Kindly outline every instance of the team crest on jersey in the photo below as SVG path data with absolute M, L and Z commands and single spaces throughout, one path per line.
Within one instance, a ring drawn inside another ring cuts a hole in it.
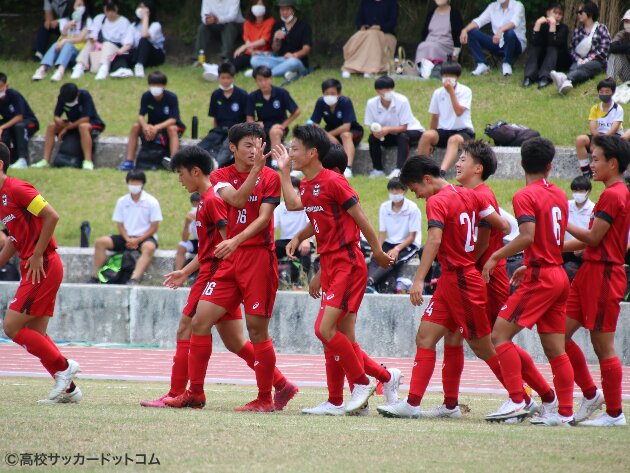
M 238 103 L 233 103 L 231 106 L 231 110 L 234 112 L 238 112 L 240 109 L 240 107 Z
M 316 184 L 313 189 L 313 196 L 317 197 L 319 195 L 320 191 L 320 185 L 318 184 Z
M 164 114 L 167 115 L 170 113 L 170 107 L 168 106 L 164 106 Z
M 274 100 L 272 104 L 273 108 L 276 109 L 280 109 L 280 105 L 281 105 L 279 100 Z
M 342 118 L 342 114 L 341 110 L 338 110 L 336 113 L 337 118 L 340 119 Z
M 3 206 L 7 206 L 8 204 L 8 196 L 5 194 L 3 194 L 2 197 L 2 202 Z

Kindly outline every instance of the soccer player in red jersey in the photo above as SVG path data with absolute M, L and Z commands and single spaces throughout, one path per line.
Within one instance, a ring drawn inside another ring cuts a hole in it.
M 624 264 L 630 221 L 630 193 L 624 181 L 623 173 L 630 162 L 630 143 L 614 135 L 602 135 L 594 138 L 591 167 L 593 179 L 604 183 L 605 188 L 594 208 L 589 230 L 569 224 L 567 229 L 577 240 L 566 241 L 564 251 L 584 250 L 583 262 L 572 283 L 567 304 L 566 335 L 566 349 L 575 373 L 575 382 L 581 389 L 584 395 L 575 417 L 576 421 L 588 426 L 626 426 L 621 401 L 622 365 L 615 352 L 614 338 L 621 302 L 624 296 L 627 282 Z M 589 330 L 593 347 L 599 359 L 603 393 L 597 389 L 589 372 L 584 355 L 578 345 L 572 340 L 572 336 L 581 326 Z M 592 420 L 587 420 L 605 401 L 606 411 Z
M 569 291 L 568 277 L 563 269 L 562 249 L 568 218 L 568 201 L 562 190 L 547 181 L 555 153 L 554 144 L 543 138 L 535 138 L 527 141 L 521 146 L 522 166 L 525 172 L 526 187 L 518 191 L 513 198 L 513 207 L 519 226 L 519 235 L 510 243 L 492 254 L 484 266 L 482 275 L 487 283 L 500 260 L 524 250 L 524 269 L 519 269 L 519 275 L 513 278 L 520 285 L 502 308 L 493 329 L 492 337 L 500 363 L 503 380 L 510 397 L 497 411 L 485 416 L 490 422 L 525 416 L 526 403 L 523 398 L 523 381 L 521 356 L 512 338 L 524 328 L 530 328 L 536 325 L 544 351 L 551 364 L 557 396 L 543 401 L 539 415 L 531 419 L 532 425 L 567 426 L 575 425 L 573 414 L 573 369 L 564 347 L 566 304 Z
M 44 403 L 76 403 L 82 399 L 82 392 L 72 381 L 80 370 L 78 363 L 64 357 L 47 333 L 47 326 L 54 312 L 56 296 L 63 277 L 63 268 L 62 263 L 56 251 L 57 247 L 53 235 L 59 216 L 53 208 L 31 184 L 6 175 L 6 171 L 10 164 L 10 150 L 0 142 L 0 193 L 2 200 L 0 207 L 0 217 L 9 234 L 8 240 L 0 252 L 0 267 L 5 265 L 16 252 L 21 260 L 21 282 L 6 312 L 3 323 L 3 329 L 7 336 L 38 358 L 44 367 L 55 380 L 54 386 Z
M 359 247 L 359 228 L 376 250 L 373 257 L 383 268 L 388 266 L 394 261 L 380 249 L 376 234 L 362 209 L 355 191 L 342 174 L 323 168 L 322 161 L 330 149 L 330 141 L 322 129 L 311 126 L 296 126 L 293 131 L 293 139 L 289 153 L 281 146 L 274 148 L 273 154 L 281 169 L 283 189 L 287 208 L 291 210 L 305 209 L 316 238 L 321 267 L 322 303 L 315 324 L 315 334 L 325 347 L 326 367 L 329 392 L 329 400 L 317 406 L 302 411 L 307 414 L 320 415 L 335 415 L 352 414 L 363 409 L 376 387 L 365 375 L 369 369 L 384 383 L 384 390 L 390 398 L 396 399 L 401 373 L 396 369 L 387 370 L 365 355 L 355 338 L 356 315 L 363 297 L 367 280 L 367 267 Z M 300 196 L 296 195 L 291 186 L 289 172 L 289 161 L 293 162 L 293 169 L 302 171 L 305 176 L 300 185 Z M 352 397 L 346 405 L 343 401 L 344 372 L 352 387 Z M 287 245 L 287 254 L 294 254 L 296 238 Z
M 192 287 L 178 326 L 176 351 L 173 361 L 170 392 L 156 400 L 140 402 L 143 407 L 203 407 L 206 399 L 200 395 L 196 396 L 186 393 L 189 369 L 189 353 L 193 344 L 196 351 L 202 351 L 210 357 L 212 348 L 212 336 L 195 336 L 192 344 L 192 321 L 198 309 L 200 297 L 221 264 L 221 260 L 214 256 L 214 249 L 226 236 L 227 212 L 225 203 L 214 194 L 209 175 L 212 170 L 211 158 L 207 152 L 197 147 L 184 147 L 172 157 L 171 168 L 178 173 L 181 184 L 190 192 L 200 192 L 201 198 L 195 221 L 198 230 L 199 242 L 199 251 L 193 260 L 181 270 L 172 272 L 165 276 L 164 285 L 174 289 L 182 286 L 191 274 L 199 269 L 199 274 L 195 283 Z M 221 317 L 215 326 L 226 348 L 240 357 L 253 369 L 255 361 L 253 345 L 243 337 L 241 310 L 238 306 L 234 313 L 228 313 Z M 275 388 L 274 404 L 275 410 L 282 410 L 298 391 L 298 387 L 287 381 L 276 368 L 273 384 Z M 203 385 L 205 371 L 199 370 L 199 379 L 191 379 L 191 386 Z M 207 309 L 210 305 L 206 303 L 199 310 Z
M 432 159 L 424 156 L 408 159 L 401 172 L 400 181 L 411 189 L 418 198 L 427 198 L 426 208 L 428 224 L 428 235 L 410 293 L 411 303 L 417 306 L 422 305 L 424 280 L 436 256 L 442 268 L 442 273 L 436 291 L 424 312 L 416 338 L 417 348 L 408 397 L 393 405 L 378 406 L 378 412 L 387 417 L 418 418 L 421 413 L 420 403 L 428 385 L 436 363 L 436 344 L 448 334 L 459 331 L 476 355 L 485 361 L 495 373 L 499 373 L 498 361 L 490 339 L 491 328 L 486 315 L 486 289 L 480 274 L 475 267 L 475 233 L 478 222 L 482 219 L 505 232 L 509 231 L 509 223 L 503 220 L 484 196 L 467 188 L 453 186 L 440 176 L 440 166 Z

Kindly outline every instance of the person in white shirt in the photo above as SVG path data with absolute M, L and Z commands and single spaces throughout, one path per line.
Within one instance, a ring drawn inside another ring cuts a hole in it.
M 595 204 L 589 198 L 592 188 L 591 180 L 585 176 L 577 176 L 571 183 L 570 187 L 573 199 L 568 201 L 568 207 L 569 211 L 568 218 L 569 223 L 582 228 L 588 229 L 590 224 Z M 563 266 L 568 276 L 571 282 L 575 274 L 583 262 L 580 253 L 566 252 L 562 254 L 564 262 Z M 574 237 L 567 232 L 565 234 L 565 241 L 572 240 Z
M 196 255 L 198 252 L 198 238 L 196 216 L 201 197 L 199 192 L 193 192 L 190 196 L 190 202 L 192 206 L 191 210 L 186 215 L 181 240 L 177 246 L 175 262 L 175 270 L 177 271 L 183 268 L 186 263 L 186 254 L 192 254 Z
M 512 75 L 512 66 L 526 47 L 526 22 L 524 5 L 519 1 L 513 0 L 496 0 L 486 7 L 482 14 L 466 26 L 459 37 L 462 44 L 468 44 L 476 63 L 476 68 L 472 71 L 472 75 L 481 75 L 487 73 L 490 69 L 486 62 L 483 49 L 496 56 L 502 57 L 503 61 L 502 72 L 504 76 Z M 480 29 L 487 24 L 491 24 L 493 36 L 483 33 Z
M 381 204 L 379 211 L 379 233 L 378 237 L 382 250 L 395 259 L 395 263 L 388 268 L 382 268 L 372 260 L 368 266 L 368 292 L 395 292 L 395 284 L 391 283 L 395 281 L 401 267 L 413 258 L 418 252 L 421 246 L 421 214 L 417 205 L 405 197 L 406 187 L 396 178 L 392 178 L 387 185 L 389 199 Z
M 239 0 L 203 0 L 201 7 L 201 22 L 198 27 L 193 54 L 193 60 L 197 60 L 200 51 L 209 52 L 209 42 L 211 38 L 219 38 L 221 43 L 221 50 L 220 54 L 223 62 L 232 59 L 236 48 L 236 43 L 242 32 L 242 27 L 244 19 L 241 13 Z
M 293 237 L 309 224 L 308 218 L 304 210 L 294 211 L 287 210 L 284 200 L 274 209 L 274 229 L 280 229 L 280 238 L 275 241 L 276 251 L 276 255 L 279 260 L 287 257 L 286 251 L 286 247 Z M 308 276 L 311 266 L 311 255 L 314 251 L 314 246 L 309 238 L 300 243 L 296 255 L 304 273 Z M 300 273 L 300 268 L 293 264 L 291 266 L 291 282 L 296 285 L 299 285 Z M 295 192 L 299 194 L 300 180 L 295 177 L 291 177 L 291 181 Z
M 156 198 L 144 191 L 146 177 L 143 171 L 134 170 L 125 175 L 129 193 L 118 199 L 113 215 L 112 220 L 117 223 L 118 234 L 100 237 L 95 241 L 94 264 L 94 272 L 90 282 L 98 282 L 97 273 L 107 259 L 107 251 L 122 252 L 130 250 L 140 251 L 141 255 L 137 262 L 128 284 L 135 284 L 139 282 L 151 261 L 158 246 L 157 239 L 157 231 L 160 223 L 163 219 L 159 202 Z
M 471 117 L 472 90 L 459 82 L 462 70 L 461 66 L 457 63 L 448 63 L 443 65 L 441 73 L 443 86 L 434 91 L 429 106 L 429 111 L 432 115 L 430 129 L 423 133 L 418 146 L 418 155 L 431 155 L 435 147 L 446 149 L 441 166 L 441 174 L 445 175 L 457 159 L 459 149 L 464 142 L 476 138 Z
M 364 123 L 371 131 L 368 141 L 371 160 L 374 168 L 369 177 L 384 177 L 382 158 L 382 147 L 398 147 L 396 168 L 390 173 L 389 178 L 398 177 L 404 162 L 408 159 L 410 148 L 417 145 L 424 131 L 423 127 L 413 114 L 409 101 L 404 95 L 394 92 L 395 84 L 394 80 L 388 76 L 381 76 L 375 80 L 375 88 L 378 95 L 368 100 L 364 117 Z

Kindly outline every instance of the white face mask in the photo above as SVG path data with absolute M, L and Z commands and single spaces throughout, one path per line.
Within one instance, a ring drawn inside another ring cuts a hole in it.
M 624 29 L 626 32 L 630 32 L 630 22 L 624 22 Z
M 0 98 L 4 98 L 6 94 L 6 90 L 2 91 L 0 91 Z
M 65 105 L 71 108 L 77 105 L 78 103 L 78 99 L 75 99 L 75 100 L 71 102 L 67 102 Z
M 233 89 L 234 86 L 233 83 L 228 86 L 224 86 L 221 84 L 218 85 L 219 89 L 223 90 L 224 91 L 228 91 L 232 89 Z
M 281 17 L 281 19 L 285 24 L 290 22 L 294 19 L 294 15 L 291 15 L 291 16 L 284 18 L 286 17 Z
M 135 14 L 139 20 L 143 18 L 143 9 L 139 7 L 135 10 Z
M 266 7 L 263 5 L 252 5 L 251 10 L 252 14 L 257 17 L 262 16 L 264 16 L 266 12 Z
M 128 188 L 129 192 L 133 195 L 138 194 L 142 191 L 142 185 L 130 185 L 129 183 Z
M 442 77 L 442 81 L 443 85 L 447 85 L 445 84 L 450 83 L 454 86 L 456 85 L 457 81 L 455 78 L 447 77 L 443 78 Z
M 392 202 L 397 203 L 401 202 L 404 198 L 404 194 L 397 194 L 389 193 L 389 198 Z
M 587 194 L 585 193 L 573 193 L 572 195 L 575 202 L 579 204 L 586 202 L 587 198 Z
M 392 91 L 387 91 L 389 92 L 385 92 L 382 96 L 383 100 L 390 102 L 393 100 L 394 96 L 394 92 Z
M 151 94 L 155 97 L 157 97 L 163 94 L 164 90 L 164 88 L 163 87 L 155 86 L 151 86 L 149 89 Z
M 338 96 L 332 95 L 324 95 L 323 98 L 324 102 L 329 106 L 331 106 L 335 105 L 338 101 Z
M 191 209 L 192 212 L 196 212 L 198 210 L 198 206 L 193 206 Z
M 85 12 L 86 9 L 85 6 L 80 6 L 76 8 L 75 8 L 73 13 L 72 16 L 73 20 L 75 20 L 75 21 L 81 18 Z

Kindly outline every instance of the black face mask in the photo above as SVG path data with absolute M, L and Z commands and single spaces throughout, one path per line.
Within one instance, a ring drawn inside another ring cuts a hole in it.
M 609 103 L 612 99 L 612 95 L 605 95 L 601 94 L 600 93 L 599 98 L 603 103 Z

